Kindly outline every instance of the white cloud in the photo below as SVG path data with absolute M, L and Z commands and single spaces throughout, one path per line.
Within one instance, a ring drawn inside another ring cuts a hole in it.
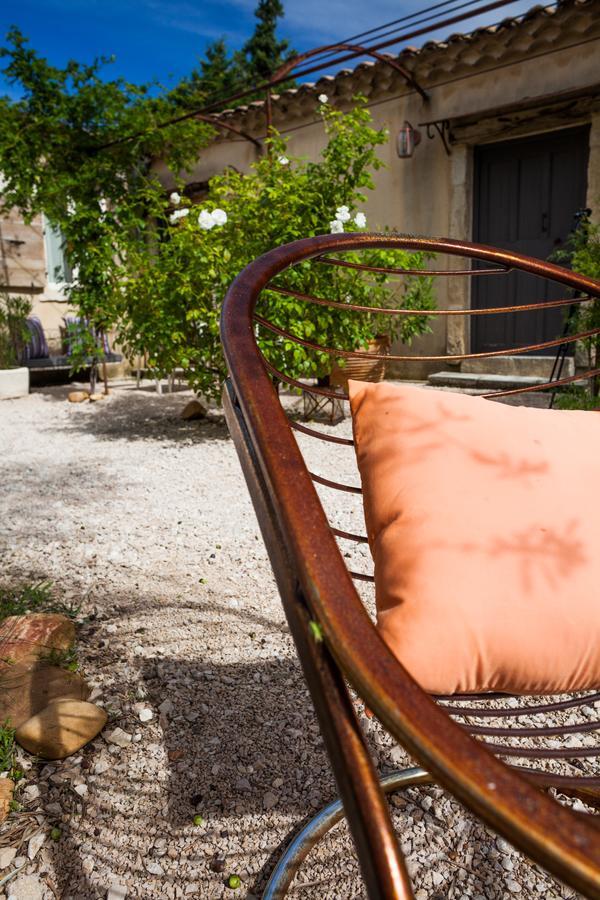
M 210 11 L 208 4 L 196 4 L 188 2 L 164 2 L 164 0 L 142 0 L 154 21 L 163 26 L 200 35 L 210 41 L 224 37 L 231 44 L 235 46 L 244 42 L 249 36 L 249 31 L 240 29 L 238 21 L 234 28 L 228 23 L 219 22 L 212 24 L 218 17 Z M 251 14 L 253 8 L 253 4 L 230 0 L 228 5 L 246 7 Z M 215 4 L 215 9 L 219 5 L 222 13 L 224 4 Z
M 285 15 L 281 27 L 282 33 L 293 38 L 296 49 L 306 49 L 312 45 L 333 41 L 341 42 L 353 35 L 419 11 L 424 3 L 413 0 L 400 7 L 397 0 L 379 0 L 367 7 L 363 0 L 328 0 L 327 4 L 320 0 L 285 0 Z M 407 43 L 419 45 L 431 39 L 441 40 L 454 32 L 469 32 L 483 24 L 492 24 L 509 16 L 518 15 L 533 6 L 533 0 L 518 0 L 506 7 L 494 10 L 481 17 L 464 20 L 427 35 L 408 39 Z M 431 23 L 418 24 L 415 20 L 408 20 L 393 27 L 402 28 L 402 32 L 410 32 Z M 236 6 L 247 9 L 253 5 L 249 0 L 233 0 Z M 365 40 L 372 41 L 374 36 L 369 35 Z M 302 34 L 302 44 L 298 38 Z M 440 18 L 443 10 L 438 12 Z

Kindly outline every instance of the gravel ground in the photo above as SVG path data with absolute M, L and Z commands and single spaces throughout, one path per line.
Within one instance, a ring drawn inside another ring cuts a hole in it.
M 111 886 L 126 888 L 128 898 L 259 896 L 274 860 L 296 828 L 336 793 L 233 445 L 218 410 L 203 422 L 183 422 L 178 416 L 191 393 L 157 394 L 123 383 L 102 403 L 73 405 L 66 402 L 67 388 L 48 388 L 0 406 L 0 449 L 4 487 L 0 517 L 3 584 L 34 579 L 50 579 L 62 597 L 80 606 L 79 654 L 83 672 L 94 686 L 92 698 L 110 712 L 109 726 L 76 758 L 52 765 L 33 764 L 23 796 L 25 809 L 0 829 L 0 853 L 15 846 L 17 859 L 0 871 L 0 882 L 18 866 L 18 875 L 0 888 L 0 897 L 106 898 Z M 577 896 L 533 866 L 436 788 L 418 788 L 392 800 L 392 810 L 419 898 L 569 898 Z M 291 889 L 292 897 L 342 899 L 365 897 L 346 827 L 342 822 L 308 859 Z M 384 772 L 410 762 L 374 722 L 360 715 L 375 759 Z M 341 474 L 328 444 L 313 443 L 322 475 Z M 229 874 L 237 874 L 243 883 L 236 893 L 223 885 Z M 59 842 L 41 839 L 57 824 L 63 832 Z M 361 510 L 346 508 L 356 525 L 360 529 Z M 107 740 L 117 727 L 126 733 L 118 743 Z M 150 722 L 139 721 L 141 708 L 154 711 Z M 200 827 L 191 822 L 197 812 L 206 820 Z M 360 554 L 352 566 L 369 564 Z

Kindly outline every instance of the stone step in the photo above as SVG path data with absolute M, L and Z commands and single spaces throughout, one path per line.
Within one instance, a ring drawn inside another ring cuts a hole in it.
M 526 387 L 531 387 L 545 383 L 548 378 L 519 375 L 481 374 L 455 371 L 441 371 L 430 375 L 428 379 L 429 384 L 436 387 L 450 387 L 458 389 L 493 390 L 507 390 Z
M 502 355 L 486 358 L 465 360 L 461 363 L 460 372 L 475 375 L 513 376 L 541 378 L 544 382 L 549 379 L 554 363 L 555 356 L 527 355 Z M 561 376 L 565 377 L 575 374 L 574 357 L 566 357 L 564 361 Z

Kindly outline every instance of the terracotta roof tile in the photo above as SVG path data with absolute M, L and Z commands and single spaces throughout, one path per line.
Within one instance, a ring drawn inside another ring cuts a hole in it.
M 385 54 L 401 63 L 424 88 L 449 74 L 459 74 L 487 62 L 497 63 L 500 59 L 513 57 L 517 59 L 554 44 L 571 43 L 573 38 L 584 33 L 591 35 L 592 28 L 600 35 L 600 0 L 560 0 L 552 6 L 537 5 L 518 17 L 509 17 L 494 25 L 480 27 L 469 33 L 454 33 L 440 41 L 428 41 L 420 48 L 406 47 L 398 54 Z M 354 69 L 344 68 L 334 75 L 324 75 L 315 82 L 306 82 L 271 97 L 275 125 L 303 110 L 307 98 L 316 101 L 318 93 L 327 92 L 330 99 L 347 97 L 349 92 L 360 91 L 368 96 L 402 88 L 402 77 L 383 62 L 370 59 L 359 63 Z M 264 101 L 260 100 L 223 111 L 220 115 L 225 118 L 243 119 L 245 127 L 251 130 L 255 125 L 258 130 L 264 127 Z

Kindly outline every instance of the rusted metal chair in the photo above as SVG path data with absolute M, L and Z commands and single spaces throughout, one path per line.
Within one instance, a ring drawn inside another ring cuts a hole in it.
M 307 852 L 343 814 L 347 817 L 370 898 L 408 898 L 414 895 L 383 794 L 412 785 L 437 782 L 494 830 L 567 884 L 591 897 L 600 897 L 600 836 L 597 819 L 560 803 L 548 788 L 595 803 L 600 796 L 600 777 L 594 769 L 600 746 L 573 746 L 573 734 L 595 732 L 600 722 L 589 720 L 589 710 L 600 698 L 600 692 L 576 696 L 517 699 L 500 695 L 433 697 L 426 694 L 393 656 L 375 628 L 358 592 L 369 575 L 348 571 L 337 541 L 367 539 L 331 526 L 313 482 L 344 490 L 349 488 L 308 471 L 293 430 L 330 443 L 338 451 L 352 454 L 352 440 L 289 419 L 272 380 L 325 396 L 332 390 L 290 378 L 265 359 L 255 339 L 259 329 L 271 326 L 255 311 L 263 290 L 274 280 L 284 286 L 286 269 L 299 263 L 361 266 L 359 251 L 377 248 L 424 251 L 464 261 L 435 271 L 434 277 L 501 278 L 514 269 L 560 286 L 562 297 L 542 300 L 537 309 L 559 309 L 587 298 L 600 298 L 600 283 L 549 264 L 489 247 L 446 240 L 357 234 L 319 236 L 278 247 L 248 266 L 231 285 L 222 312 L 222 338 L 230 376 L 223 395 L 226 415 L 259 520 L 290 627 L 312 697 L 341 798 L 316 816 L 293 840 L 271 876 L 264 897 L 282 897 Z M 389 732 L 417 762 L 414 768 L 380 779 L 372 763 L 348 692 L 348 682 Z M 564 335 L 543 342 L 504 350 L 510 355 L 574 345 L 583 335 Z M 519 314 L 530 306 L 497 309 L 438 310 L 434 316 Z M 545 392 L 573 381 L 579 376 L 571 375 L 524 389 Z M 556 724 L 551 717 L 568 710 L 569 724 Z M 518 725 L 524 715 L 539 723 L 537 729 Z M 326 298 L 297 295 L 307 303 L 329 303 Z M 341 348 L 312 348 L 339 358 Z M 492 724 L 471 726 L 469 715 Z M 409 363 L 416 356 L 386 356 Z M 347 356 L 361 356 L 361 352 L 344 347 Z M 449 357 L 456 362 L 477 354 Z M 400 309 L 385 314 L 415 314 Z M 528 747 L 513 742 L 528 737 Z M 284 340 L 295 341 L 291 328 Z M 347 303 L 344 310 L 362 311 Z M 427 356 L 427 361 L 449 359 Z

